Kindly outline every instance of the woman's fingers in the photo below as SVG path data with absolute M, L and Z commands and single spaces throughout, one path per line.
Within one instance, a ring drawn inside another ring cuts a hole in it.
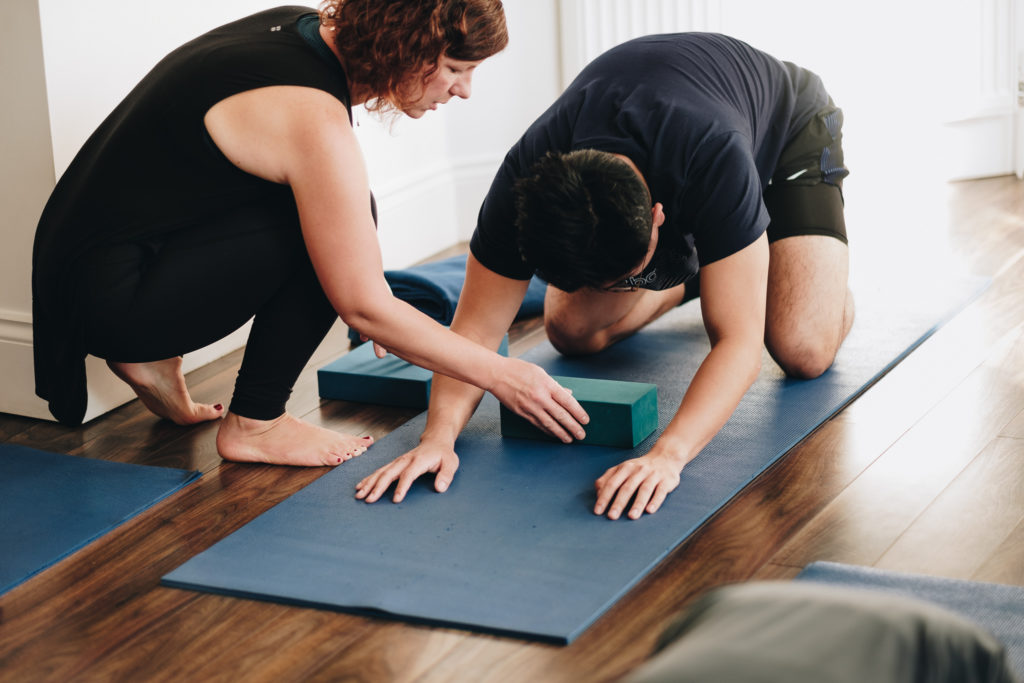
M 505 359 L 505 369 L 501 381 L 490 388 L 499 401 L 542 431 L 566 443 L 576 439 L 583 439 L 586 435 L 582 425 L 590 421 L 586 412 L 568 389 L 561 386 L 538 366 L 518 359 Z
M 533 399 L 537 407 L 531 414 L 523 415 L 540 429 L 566 443 L 571 443 L 573 439 L 582 440 L 587 435 L 582 425 L 589 423 L 589 416 L 569 390 L 559 385 L 553 380 L 548 378 L 550 382 Z
M 566 420 L 574 421 L 580 425 L 584 425 L 589 423 L 589 416 L 573 395 L 571 390 L 561 386 L 561 392 L 556 394 L 556 399 L 561 407 L 567 414 L 560 419 L 561 423 L 571 427 L 571 424 L 567 424 Z M 576 438 L 584 438 L 585 435 Z

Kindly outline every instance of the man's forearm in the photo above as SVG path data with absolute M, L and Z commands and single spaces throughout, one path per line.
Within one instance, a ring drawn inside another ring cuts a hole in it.
M 760 371 L 761 349 L 759 343 L 756 349 L 749 343 L 723 341 L 715 345 L 701 365 L 687 390 L 676 414 L 652 449 L 650 453 L 673 457 L 681 468 L 691 461 L 727 422 Z
M 432 381 L 431 394 L 426 425 L 420 439 L 421 443 L 426 442 L 442 443 L 452 447 L 458 435 L 468 422 L 485 392 L 479 388 L 444 375 L 434 374 Z

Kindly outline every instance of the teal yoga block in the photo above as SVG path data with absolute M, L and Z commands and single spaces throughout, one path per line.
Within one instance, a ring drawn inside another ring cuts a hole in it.
M 321 398 L 401 407 L 427 409 L 433 372 L 409 363 L 391 354 L 379 359 L 375 356 L 372 343 L 367 342 L 349 352 L 317 371 L 319 394 Z M 499 353 L 508 356 L 508 338 L 506 334 L 499 349 Z
M 591 418 L 589 424 L 585 425 L 586 437 L 579 443 L 627 448 L 633 448 L 655 431 L 658 423 L 657 386 L 653 384 L 584 378 L 554 376 L 557 382 L 572 391 L 574 396 Z M 500 409 L 501 430 L 502 436 L 548 440 L 555 440 L 503 405 Z

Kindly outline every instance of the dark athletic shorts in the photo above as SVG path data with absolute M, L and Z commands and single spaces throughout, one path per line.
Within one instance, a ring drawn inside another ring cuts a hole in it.
M 842 180 L 850 173 L 844 164 L 842 142 L 843 111 L 836 107 L 830 98 L 827 106 L 816 114 L 783 150 L 774 172 L 763 194 L 764 201 L 770 217 L 770 223 L 766 231 L 769 242 L 800 235 L 826 235 L 848 244 L 844 215 L 844 205 L 841 187 Z M 699 277 L 693 277 L 688 281 L 682 304 L 699 296 Z
M 792 236 L 805 235 L 827 235 L 847 243 L 841 186 L 843 180 L 849 173 L 844 164 L 841 144 L 843 113 L 829 100 L 828 106 L 817 113 L 783 150 L 775 170 L 763 195 L 771 221 L 767 231 L 769 242 Z

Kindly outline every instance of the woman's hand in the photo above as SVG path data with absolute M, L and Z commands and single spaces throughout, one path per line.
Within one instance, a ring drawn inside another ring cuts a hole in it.
M 360 341 L 364 343 L 368 342 L 372 342 L 375 356 L 379 359 L 383 359 L 389 352 L 386 348 L 371 339 L 365 335 L 359 334 Z
M 431 472 L 436 473 L 434 487 L 437 492 L 442 493 L 447 490 L 459 466 L 459 459 L 453 448 L 430 443 L 421 443 L 420 445 L 372 473 L 357 484 L 355 497 L 368 503 L 373 503 L 382 497 L 392 483 L 397 482 L 393 499 L 393 503 L 400 503 L 415 480 L 422 475 Z
M 658 510 L 670 492 L 679 485 L 682 466 L 678 458 L 649 453 L 643 456 L 625 461 L 607 470 L 595 483 L 598 498 L 593 513 L 600 515 L 607 513 L 607 517 L 612 520 L 618 519 L 629 503 L 630 499 L 635 499 L 626 516 L 634 520 L 640 518 L 644 512 L 652 514 Z
M 488 389 L 503 404 L 543 431 L 566 443 L 585 438 L 585 431 L 581 425 L 589 423 L 589 417 L 569 390 L 560 385 L 538 366 L 518 359 L 505 358 L 498 381 Z

